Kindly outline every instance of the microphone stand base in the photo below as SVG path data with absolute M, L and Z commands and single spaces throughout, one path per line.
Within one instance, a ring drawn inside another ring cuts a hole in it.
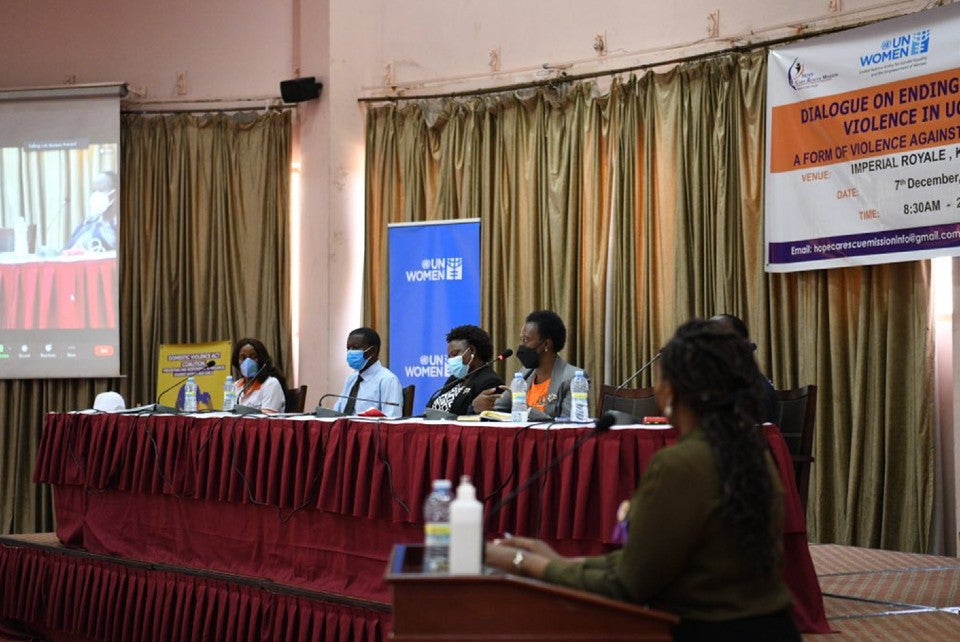
M 233 414 L 240 415 L 263 414 L 259 408 L 255 408 L 238 404 L 234 406 Z

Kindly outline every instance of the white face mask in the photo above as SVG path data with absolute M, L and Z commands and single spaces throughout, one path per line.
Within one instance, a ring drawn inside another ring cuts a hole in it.
M 112 203 L 112 197 L 115 191 L 112 190 L 108 191 L 95 191 L 90 195 L 89 202 L 89 209 L 90 207 L 89 218 L 98 217 L 107 211 Z

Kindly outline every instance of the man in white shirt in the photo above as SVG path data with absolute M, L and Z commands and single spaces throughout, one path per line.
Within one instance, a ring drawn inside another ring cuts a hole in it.
M 398 377 L 378 361 L 382 341 L 376 331 L 366 326 L 354 330 L 348 335 L 346 360 L 349 366 L 355 371 L 346 378 L 342 392 L 333 409 L 346 415 L 360 414 L 372 409 L 378 410 L 388 417 L 399 418 L 402 412 L 402 389 Z

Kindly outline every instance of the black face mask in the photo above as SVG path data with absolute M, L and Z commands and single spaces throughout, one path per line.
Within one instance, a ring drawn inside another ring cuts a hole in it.
M 525 368 L 530 369 L 534 369 L 538 367 L 540 362 L 540 355 L 536 349 L 530 348 L 525 345 L 520 345 L 515 354 Z

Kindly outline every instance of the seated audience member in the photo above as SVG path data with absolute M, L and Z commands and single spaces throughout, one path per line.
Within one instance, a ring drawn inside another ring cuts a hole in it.
M 662 350 L 655 389 L 658 406 L 680 433 L 679 443 L 655 453 L 630 502 L 627 539 L 624 548 L 601 557 L 563 558 L 541 540 L 514 537 L 487 544 L 486 563 L 511 573 L 536 577 L 554 583 L 672 612 L 681 619 L 674 631 L 674 640 L 801 640 L 790 615 L 791 595 L 781 578 L 781 538 L 784 513 L 783 494 L 775 466 L 756 423 L 761 411 L 759 372 L 748 342 L 713 321 L 695 320 L 683 324 Z
M 448 357 L 447 364 L 450 376 L 444 384 L 429 400 L 425 407 L 458 415 L 472 414 L 474 410 L 471 401 L 485 389 L 495 389 L 504 383 L 501 377 L 494 372 L 489 364 L 493 356 L 492 342 L 487 332 L 475 325 L 464 325 L 452 329 L 446 336 Z
M 526 370 L 523 374 L 528 386 L 527 401 L 528 408 L 535 409 L 551 417 L 570 417 L 572 401 L 570 384 L 579 368 L 567 363 L 557 354 L 565 347 L 566 329 L 560 317 L 554 311 L 540 310 L 528 315 L 521 330 L 521 339 L 516 355 Z M 506 390 L 499 388 L 489 388 L 475 398 L 473 402 L 474 409 L 478 412 L 491 409 L 509 413 L 512 403 L 512 396 L 507 383 Z
M 253 338 L 243 338 L 235 343 L 232 354 L 231 363 L 239 375 L 235 382 L 237 394 L 236 404 L 259 410 L 267 415 L 283 412 L 285 408 L 285 379 L 274 365 L 268 351 L 262 342 Z
M 117 230 L 118 218 L 117 188 L 118 180 L 115 173 L 103 171 L 96 175 L 92 181 L 92 191 L 90 196 L 84 221 L 76 227 L 62 250 L 64 254 L 76 254 L 88 252 L 97 252 L 112 251 L 116 249 L 118 236 Z
M 777 396 L 771 380 L 761 373 L 760 378 L 760 383 L 763 389 L 763 395 L 762 399 L 763 407 L 762 422 L 779 423 L 779 418 L 777 414 Z M 754 351 L 758 348 L 750 339 L 748 330 L 744 321 L 736 316 L 728 314 L 721 314 L 713 317 L 709 320 L 723 324 L 730 331 L 735 333 L 748 342 Z
M 332 408 L 346 415 L 361 414 L 374 408 L 388 417 L 399 418 L 402 412 L 402 389 L 398 377 L 378 361 L 382 341 L 376 331 L 366 326 L 354 330 L 348 334 L 346 360 L 350 368 L 356 371 L 347 377 L 340 397 Z

